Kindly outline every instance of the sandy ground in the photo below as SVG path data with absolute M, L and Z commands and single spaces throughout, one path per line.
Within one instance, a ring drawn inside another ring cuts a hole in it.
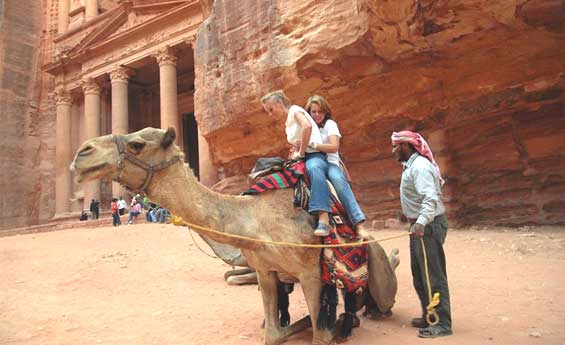
M 170 225 L 140 224 L 115 228 L 77 229 L 0 238 L 0 344 L 124 344 L 261 344 L 263 311 L 257 286 L 226 286 L 222 273 L 231 268 L 219 260 L 208 257 L 197 249 L 186 229 Z M 565 292 L 565 228 L 492 229 L 478 228 L 449 230 L 446 246 L 454 325 L 454 336 L 434 340 L 417 338 L 415 329 L 408 326 L 410 318 L 418 314 L 418 301 L 411 285 L 407 237 L 383 243 L 387 252 L 394 247 L 400 248 L 401 263 L 398 269 L 399 289 L 393 317 L 383 321 L 363 319 L 361 326 L 347 343 L 352 344 L 540 344 L 565 344 L 565 301 L 561 301 Z M 291 315 L 295 321 L 308 312 L 299 286 L 291 296 Z M 310 344 L 311 330 L 289 339 L 286 344 Z M 373 231 L 376 238 L 399 234 L 400 230 Z

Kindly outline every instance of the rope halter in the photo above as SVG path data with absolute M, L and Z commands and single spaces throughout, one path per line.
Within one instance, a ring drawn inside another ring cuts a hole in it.
M 125 148 L 124 139 L 124 135 L 112 135 L 113 140 L 116 144 L 119 156 L 118 165 L 119 175 L 112 180 L 119 183 L 132 192 L 136 192 L 140 193 L 145 191 L 152 179 L 154 172 L 165 169 L 180 161 L 180 156 L 176 155 L 167 161 L 164 161 L 154 165 L 149 164 L 139 159 L 130 153 Z M 122 180 L 122 176 L 125 166 L 125 161 L 128 161 L 134 165 L 144 170 L 146 174 L 143 183 L 137 188 L 130 186 L 123 181 Z

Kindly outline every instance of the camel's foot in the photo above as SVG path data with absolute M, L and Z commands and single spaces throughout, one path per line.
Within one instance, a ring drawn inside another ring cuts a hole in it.
M 389 262 L 391 267 L 394 272 L 399 265 L 400 261 L 399 254 L 399 250 L 398 248 L 394 248 L 391 252 L 388 258 L 389 258 Z
M 277 335 L 271 337 L 269 344 L 274 343 L 280 342 L 284 342 L 287 338 L 293 335 L 303 331 L 313 326 L 312 325 L 310 316 L 306 316 L 301 319 L 290 325 L 286 327 L 282 325 L 282 318 L 281 321 L 281 326 L 276 333 Z M 262 321 L 261 329 L 265 327 L 265 320 Z M 289 318 L 290 321 L 290 315 Z
M 355 328 L 360 327 L 360 320 L 355 313 L 341 313 L 336 322 L 336 342 L 340 343 L 346 340 L 352 335 L 352 329 Z
M 280 313 L 279 318 L 279 322 L 281 327 L 285 327 L 289 326 L 290 322 L 290 316 L 287 311 L 286 313 Z M 261 325 L 261 329 L 265 327 L 265 321 L 263 318 L 263 321 Z
M 231 275 L 226 278 L 226 281 L 228 285 L 243 285 L 254 284 L 258 284 L 257 276 L 256 272 L 252 271 L 252 272 L 244 274 L 238 275 Z M 226 274 L 229 273 L 228 271 Z
M 224 273 L 224 278 L 226 281 L 229 277 L 234 276 L 242 275 L 250 273 L 255 272 L 255 270 L 247 267 L 248 268 L 234 269 L 233 269 Z
M 333 332 L 329 331 L 330 330 L 326 330 L 324 331 L 319 331 L 317 332 L 317 336 L 313 339 L 312 344 L 315 345 L 326 345 L 335 344 L 335 338 Z
M 286 329 L 288 334 L 287 333 L 287 337 L 294 334 L 301 332 L 313 326 L 312 325 L 311 319 L 309 315 L 308 315 L 292 324 Z
M 380 320 L 388 318 L 392 316 L 392 311 L 390 310 L 383 312 L 380 311 L 377 306 L 368 307 L 368 305 L 363 312 L 363 316 L 369 319 L 376 320 Z

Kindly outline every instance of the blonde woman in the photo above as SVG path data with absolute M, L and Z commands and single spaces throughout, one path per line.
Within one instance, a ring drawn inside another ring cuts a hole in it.
M 308 176 L 309 176 L 311 184 L 311 189 L 310 202 L 308 212 L 312 214 L 317 214 L 319 218 L 317 227 L 313 234 L 317 236 L 327 236 L 329 233 L 329 213 L 331 213 L 329 191 L 326 181 L 328 169 L 328 164 L 325 153 L 319 151 L 313 148 L 323 143 L 320 131 L 316 123 L 305 109 L 297 105 L 293 105 L 281 89 L 277 91 L 271 92 L 262 97 L 261 102 L 266 112 L 271 116 L 281 117 L 286 115 L 285 129 L 288 143 L 293 146 L 293 159 L 304 159 Z

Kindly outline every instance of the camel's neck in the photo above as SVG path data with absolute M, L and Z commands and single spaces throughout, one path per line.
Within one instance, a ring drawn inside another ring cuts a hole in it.
M 174 214 L 180 216 L 187 222 L 225 232 L 246 236 L 253 235 L 248 233 L 244 226 L 235 226 L 245 218 L 245 214 L 248 210 L 248 202 L 237 197 L 217 193 L 207 188 L 198 182 L 193 173 L 180 162 L 170 167 L 156 173 L 147 190 L 148 197 L 152 201 L 167 208 Z M 240 247 L 236 242 L 225 237 L 219 238 L 203 231 L 201 233 L 219 242 L 225 243 Z M 193 230 L 200 232 L 198 228 Z

